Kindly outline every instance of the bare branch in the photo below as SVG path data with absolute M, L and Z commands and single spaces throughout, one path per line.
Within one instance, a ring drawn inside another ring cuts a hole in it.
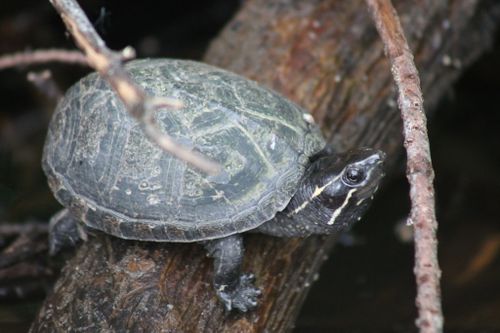
M 131 58 L 134 54 L 133 49 L 129 47 L 125 48 L 121 53 L 114 52 L 107 48 L 104 42 L 97 33 L 80 7 L 74 0 L 50 0 L 54 8 L 58 11 L 68 30 L 75 40 L 77 44 L 85 53 L 90 64 L 104 79 L 108 81 L 122 101 L 131 115 L 139 121 L 148 137 L 166 151 L 178 158 L 185 161 L 193 166 L 210 174 L 217 174 L 220 168 L 218 164 L 191 150 L 179 145 L 169 136 L 161 131 L 154 119 L 153 115 L 158 106 L 157 98 L 147 96 L 144 90 L 135 83 L 124 69 L 122 65 L 123 58 Z M 162 105 L 174 108 L 180 108 L 180 102 L 167 99 L 163 99 Z
M 35 255 L 41 253 L 46 252 L 48 248 L 48 242 L 36 242 L 33 240 L 42 235 L 47 233 L 43 230 L 39 230 L 33 229 L 33 231 L 25 233 L 20 233 L 18 237 L 4 249 L 0 252 L 0 269 L 16 264 L 34 256 Z
M 61 91 L 57 85 L 54 81 L 52 77 L 52 73 L 48 70 L 44 70 L 40 72 L 29 72 L 27 75 L 27 80 L 33 84 L 39 91 L 49 99 L 55 101 L 59 101 L 63 95 Z
M 441 332 L 443 328 L 443 322 L 440 292 L 440 271 L 437 256 L 437 239 L 436 235 L 437 225 L 435 209 L 433 182 L 434 176 L 431 159 L 426 124 L 426 119 L 423 107 L 423 100 L 418 72 L 413 61 L 413 56 L 410 50 L 396 12 L 392 5 L 390 0 L 366 0 L 385 47 L 385 51 L 391 63 L 392 73 L 399 92 L 398 102 L 403 122 L 404 145 L 407 152 L 407 177 L 410 184 L 411 212 L 409 222 L 415 226 L 415 265 L 414 269 L 417 285 L 417 295 L 416 302 L 419 312 L 419 317 L 416 323 L 421 332 Z
M 23 234 L 32 233 L 48 233 L 48 226 L 46 223 L 36 222 L 14 223 L 2 222 L 0 225 L 0 237 L 6 237 Z
M 2 248 L 0 252 L 0 302 L 14 298 L 17 299 L 22 299 L 31 295 L 42 292 L 46 287 L 48 280 L 54 276 L 54 271 L 45 260 L 39 259 L 46 256 L 47 246 L 47 242 L 48 224 L 39 222 L 11 223 L 3 222 L 0 225 L 0 244 Z
M 88 62 L 84 54 L 78 51 L 63 50 L 55 49 L 50 49 L 46 50 L 39 50 L 22 52 L 0 56 L 0 70 L 14 67 L 41 64 L 49 62 L 60 62 L 85 66 L 88 66 Z

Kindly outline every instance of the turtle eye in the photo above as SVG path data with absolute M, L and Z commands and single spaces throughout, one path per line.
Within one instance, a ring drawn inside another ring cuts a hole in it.
M 365 174 L 364 170 L 356 167 L 349 167 L 344 173 L 343 177 L 342 177 L 345 184 L 353 186 L 358 185 L 362 182 L 363 182 L 365 178 Z

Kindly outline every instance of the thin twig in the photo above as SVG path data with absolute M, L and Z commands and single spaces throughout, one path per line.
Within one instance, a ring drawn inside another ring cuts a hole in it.
M 122 60 L 132 58 L 135 54 L 132 48 L 127 47 L 120 53 L 114 52 L 107 48 L 104 42 L 97 33 L 77 2 L 73 0 L 49 0 L 60 15 L 68 30 L 75 40 L 77 44 L 85 53 L 90 64 L 104 79 L 108 81 L 122 101 L 131 115 L 139 121 L 148 137 L 166 151 L 178 158 L 210 174 L 215 174 L 219 172 L 220 166 L 202 155 L 177 144 L 171 137 L 161 131 L 153 116 L 158 107 L 165 106 L 172 108 L 178 108 L 182 106 L 181 101 L 166 98 L 150 97 L 146 95 L 145 91 L 134 82 L 122 66 Z
M 31 282 L 34 282 L 38 279 L 49 276 L 54 275 L 54 273 L 52 269 L 46 265 L 42 264 L 39 260 L 33 260 L 29 261 L 21 261 L 9 267 L 4 268 L 0 270 L 0 288 L 5 286 L 8 282 L 16 282 L 20 284 L 24 282 L 29 282 L 28 280 L 36 280 Z M 0 291 L 0 295 L 2 294 Z
M 32 233 L 48 233 L 48 223 L 35 222 L 15 223 L 2 222 L 0 225 L 0 237 L 6 237 L 23 234 Z
M 21 233 L 17 238 L 4 249 L 0 253 L 0 269 L 4 268 L 23 261 L 36 255 L 40 253 L 47 252 L 48 248 L 48 243 L 46 240 L 42 242 L 37 242 L 36 239 L 40 237 L 46 237 L 45 235 L 38 233 Z
M 40 72 L 28 72 L 27 76 L 27 80 L 32 83 L 37 89 L 51 101 L 59 101 L 63 95 L 61 91 L 58 86 L 53 79 L 52 74 L 49 70 L 44 70 Z
M 0 301 L 5 301 L 9 299 L 22 299 L 30 295 L 43 293 L 47 286 L 48 281 L 54 277 L 54 271 L 46 261 L 39 258 L 46 258 L 46 253 L 48 249 L 48 243 L 47 239 L 48 227 L 47 223 L 36 222 L 14 223 L 4 222 L 0 224 L 0 240 L 3 242 L 16 236 L 14 240 L 9 242 L 7 245 L 1 244 L 3 248 L 0 254 Z
M 87 57 L 79 51 L 75 51 L 55 49 L 50 49 L 46 50 L 41 50 L 21 52 L 0 56 L 0 70 L 15 67 L 31 65 L 42 64 L 50 62 L 60 62 L 85 66 L 88 66 Z
M 415 226 L 415 265 L 414 269 L 417 285 L 417 295 L 416 302 L 419 312 L 419 317 L 416 322 L 421 332 L 442 332 L 443 326 L 443 321 L 439 283 L 441 272 L 439 268 L 437 256 L 437 239 L 436 235 L 437 223 L 435 212 L 434 192 L 433 185 L 434 174 L 431 161 L 425 114 L 423 108 L 423 100 L 418 73 L 416 67 L 397 14 L 390 0 L 366 0 L 375 22 L 378 31 L 383 41 L 386 54 L 390 60 L 392 73 L 399 92 L 398 102 L 403 122 L 404 143 L 407 153 L 407 176 L 410 186 L 411 209 L 409 222 Z

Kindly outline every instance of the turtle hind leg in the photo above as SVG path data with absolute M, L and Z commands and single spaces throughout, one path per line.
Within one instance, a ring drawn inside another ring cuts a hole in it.
M 68 209 L 62 209 L 51 218 L 49 224 L 49 251 L 50 255 L 55 255 L 64 248 L 69 247 L 73 247 L 81 240 L 86 240 L 87 236 L 77 219 L 73 218 Z
M 253 274 L 241 274 L 241 265 L 243 257 L 243 243 L 241 235 L 237 234 L 228 237 L 202 242 L 207 250 L 209 256 L 214 258 L 214 277 L 213 284 L 218 297 L 224 304 L 228 311 L 234 309 L 245 312 L 254 308 L 257 306 L 257 298 L 261 293 L 259 289 L 254 286 L 254 278 Z

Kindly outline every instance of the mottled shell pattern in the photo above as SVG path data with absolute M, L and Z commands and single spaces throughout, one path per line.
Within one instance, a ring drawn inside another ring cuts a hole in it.
M 181 109 L 159 109 L 155 116 L 160 127 L 178 142 L 195 150 L 220 163 L 224 171 L 215 176 L 210 176 L 189 166 L 160 149 L 146 137 L 137 121 L 128 115 L 123 105 L 104 80 L 94 73 L 87 76 L 71 87 L 56 109 L 50 124 L 43 155 L 43 167 L 56 198 L 86 225 L 122 238 L 139 240 L 185 242 L 218 238 L 252 229 L 269 220 L 279 211 L 285 208 L 294 193 L 308 163 L 308 158 L 323 148 L 324 142 L 317 127 L 307 120 L 308 116 L 301 108 L 274 92 L 238 75 L 199 62 L 164 59 L 148 59 L 129 62 L 127 69 L 133 78 L 151 96 L 174 98 L 184 103 Z

